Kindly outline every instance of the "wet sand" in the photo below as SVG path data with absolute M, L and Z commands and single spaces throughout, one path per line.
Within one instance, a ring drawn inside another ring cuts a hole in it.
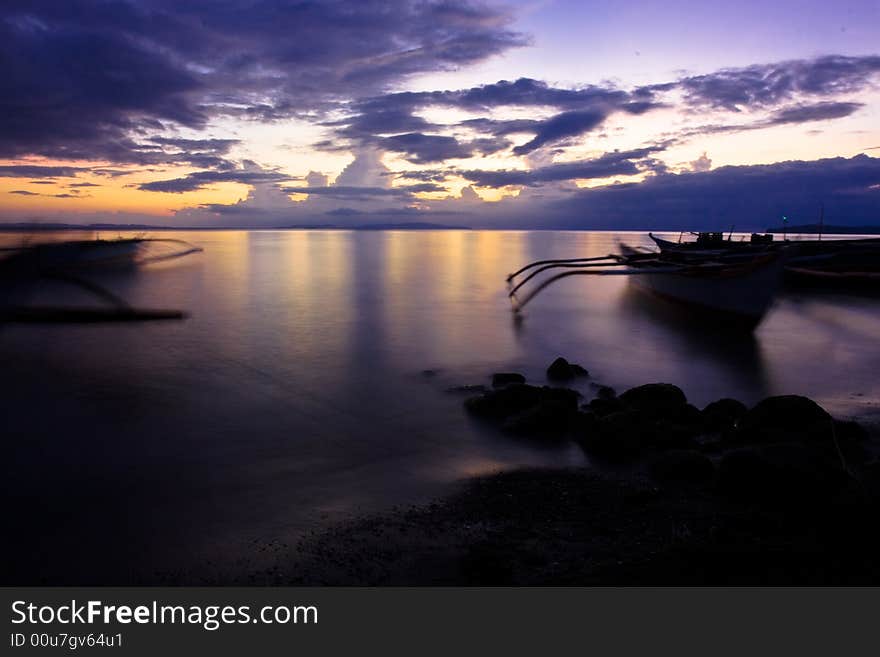
M 661 485 L 642 475 L 620 477 L 583 469 L 525 470 L 476 479 L 466 484 L 461 492 L 430 505 L 365 518 L 308 538 L 261 583 L 309 585 L 734 585 L 877 584 L 880 580 L 880 534 L 876 522 L 878 507 L 878 473 L 876 467 L 861 490 L 857 487 L 821 503 L 798 506 L 736 501 L 720 496 L 712 486 Z

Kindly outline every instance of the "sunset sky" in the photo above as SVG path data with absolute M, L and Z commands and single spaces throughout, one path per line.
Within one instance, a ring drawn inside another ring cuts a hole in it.
M 815 222 L 822 204 L 829 223 L 880 225 L 880 2 L 746 1 L 736 3 L 536 0 L 485 3 L 460 0 L 325 2 L 246 0 L 4 0 L 0 19 L 0 221 L 257 227 L 422 222 L 479 227 L 687 228 L 736 226 L 747 230 L 778 224 L 784 213 L 793 224 Z

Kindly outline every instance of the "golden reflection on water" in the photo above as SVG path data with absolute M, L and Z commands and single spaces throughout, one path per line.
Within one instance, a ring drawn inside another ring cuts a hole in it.
M 148 563 L 179 558 L 161 550 L 184 541 L 196 560 L 225 558 L 256 536 L 287 536 L 315 523 L 318 510 L 373 510 L 432 497 L 453 480 L 519 465 L 564 465 L 584 462 L 577 446 L 542 449 L 476 423 L 463 412 L 461 396 L 447 392 L 453 386 L 488 383 L 492 371 L 522 371 L 533 383 L 546 384 L 545 367 L 561 354 L 589 368 L 592 378 L 575 384 L 589 398 L 596 383 L 622 389 L 654 380 L 679 384 L 697 406 L 730 395 L 751 404 L 767 394 L 807 394 L 841 415 L 877 407 L 879 299 L 840 295 L 785 294 L 752 337 L 714 333 L 631 292 L 622 277 L 571 277 L 530 303 L 521 322 L 513 321 L 504 277 L 530 260 L 602 255 L 615 251 L 617 240 L 645 245 L 646 235 L 572 232 L 472 231 L 207 231 L 168 234 L 203 247 L 203 254 L 106 278 L 108 287 L 135 303 L 188 309 L 187 321 L 124 326 L 3 326 L 0 335 L 5 400 L 16 411 L 5 418 L 17 486 L 46 508 L 63 498 L 73 514 L 93 503 L 83 479 L 124 492 L 119 504 L 144 522 L 115 535 L 97 527 L 80 551 L 86 561 L 115 540 L 157 546 Z M 14 244 L 21 236 L 0 234 L 0 242 Z M 72 441 L 70 427 L 85 428 Z

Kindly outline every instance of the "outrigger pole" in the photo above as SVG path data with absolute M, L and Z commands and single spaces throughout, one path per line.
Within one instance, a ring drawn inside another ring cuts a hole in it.
M 606 260 L 614 256 L 600 256 L 598 257 L 564 259 L 557 259 L 541 260 L 530 263 L 513 273 L 508 275 L 507 280 L 509 282 L 518 275 L 531 268 L 543 265 L 551 265 L 573 263 L 583 263 L 595 261 Z
M 556 281 L 570 276 L 583 275 L 633 275 L 653 273 L 668 273 L 679 272 L 690 267 L 682 265 L 673 265 L 640 269 L 631 267 L 633 262 L 656 258 L 656 253 L 646 253 L 627 256 L 608 255 L 598 257 L 571 259 L 543 260 L 530 263 L 507 277 L 508 283 L 512 283 L 516 276 L 534 267 L 540 267 L 513 287 L 508 295 L 514 305 L 513 310 L 516 314 L 541 291 Z M 543 281 L 523 298 L 517 298 L 516 292 L 527 283 L 540 273 L 555 268 L 570 268 L 576 270 L 559 273 Z M 625 269 L 612 269 L 621 266 Z
M 611 255 L 600 258 L 603 262 L 596 262 L 574 263 L 561 261 L 555 264 L 547 264 L 538 268 L 527 276 L 509 291 L 508 297 L 513 297 L 518 290 L 536 276 L 545 271 L 556 268 L 586 269 L 597 267 L 620 266 L 626 263 L 614 262 L 610 262 Z M 511 277 L 508 277 L 508 282 L 512 282 Z

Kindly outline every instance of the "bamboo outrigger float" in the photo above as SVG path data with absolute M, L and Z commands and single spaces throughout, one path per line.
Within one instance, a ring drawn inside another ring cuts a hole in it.
M 653 295 L 688 306 L 689 310 L 738 327 L 754 329 L 771 306 L 780 282 L 783 260 L 783 252 L 715 254 L 709 257 L 702 254 L 666 254 L 640 250 L 621 245 L 621 253 L 598 257 L 535 261 L 508 275 L 507 280 L 511 288 L 509 294 L 516 314 L 538 294 L 558 280 L 574 276 L 630 276 L 634 286 Z M 560 269 L 565 269 L 539 281 L 523 293 L 527 286 L 543 273 Z

